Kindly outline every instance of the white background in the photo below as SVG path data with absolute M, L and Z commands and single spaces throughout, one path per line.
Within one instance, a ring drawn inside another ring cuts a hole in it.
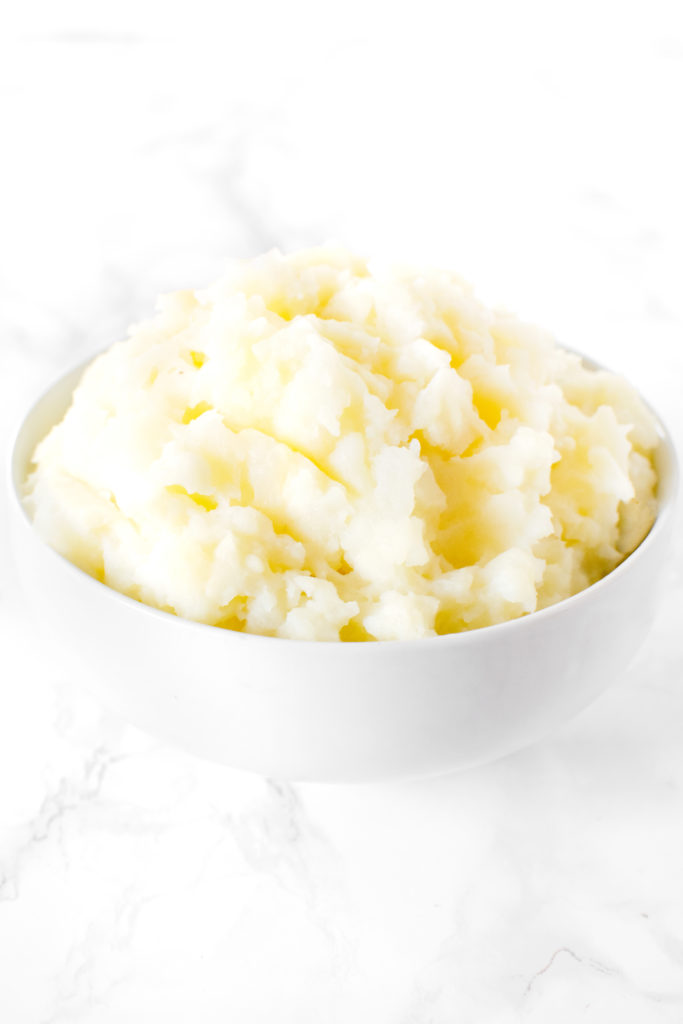
M 5 438 L 37 388 L 85 354 L 120 338 L 129 322 L 150 312 L 157 292 L 211 282 L 228 257 L 337 239 L 364 253 L 449 265 L 473 281 L 484 299 L 505 305 L 633 379 L 683 442 L 682 187 L 683 26 L 678 2 L 380 4 L 376 2 L 211 4 L 204 1 L 179 6 L 144 3 L 24 5 L 0 41 L 0 424 Z M 0 1019 L 11 1024 L 157 1022 L 420 1024 L 604 1021 L 626 1023 L 683 1021 L 683 707 L 680 620 L 683 575 L 680 554 L 671 562 L 665 602 L 650 640 L 627 678 L 555 738 L 502 763 L 438 782 L 359 788 L 284 787 L 199 762 L 114 720 L 77 688 L 67 661 L 46 650 L 16 587 L 2 507 L 0 610 L 4 670 L 0 687 Z

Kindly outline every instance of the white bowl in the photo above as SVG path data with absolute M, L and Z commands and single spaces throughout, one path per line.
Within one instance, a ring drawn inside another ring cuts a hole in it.
M 233 632 L 184 620 L 131 600 L 88 576 L 45 544 L 32 527 L 19 498 L 34 446 L 63 415 L 84 366 L 61 378 L 35 403 L 19 428 L 11 458 L 12 524 L 17 563 L 25 588 L 38 609 L 38 619 L 87 666 L 89 679 L 105 700 L 127 719 L 204 757 L 279 778 L 320 781 L 358 781 L 437 774 L 494 759 L 534 742 L 585 707 L 621 675 L 644 640 L 654 616 L 656 592 L 672 531 L 677 472 L 673 444 L 663 425 L 657 458 L 659 513 L 652 530 L 637 550 L 609 575 L 577 595 L 547 609 L 500 625 L 426 640 L 353 643 L 291 641 Z

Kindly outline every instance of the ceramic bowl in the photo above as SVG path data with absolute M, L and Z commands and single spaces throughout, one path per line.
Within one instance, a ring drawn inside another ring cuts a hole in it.
M 282 779 L 322 781 L 361 781 L 439 774 L 494 759 L 538 740 L 585 707 L 621 676 L 648 633 L 655 611 L 658 586 L 671 539 L 677 471 L 672 441 L 662 425 L 657 458 L 659 513 L 652 530 L 636 551 L 609 575 L 582 592 L 554 606 L 513 621 L 474 631 L 422 640 L 358 643 L 291 641 L 233 632 L 187 621 L 136 602 L 99 583 L 64 559 L 39 538 L 23 509 L 19 495 L 35 445 L 64 414 L 83 366 L 57 381 L 30 409 L 16 435 L 11 461 L 11 518 L 16 559 L 22 581 L 37 610 L 36 619 L 86 667 L 87 678 L 104 700 L 128 720 L 203 757 Z

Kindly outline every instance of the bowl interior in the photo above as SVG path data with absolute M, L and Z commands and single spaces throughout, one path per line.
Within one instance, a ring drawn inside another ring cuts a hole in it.
M 61 377 L 43 393 L 32 406 L 20 425 L 13 442 L 9 467 L 12 486 L 19 499 L 23 492 L 24 484 L 31 465 L 33 453 L 37 445 L 64 416 L 71 403 L 73 393 L 84 370 L 92 360 L 87 359 Z

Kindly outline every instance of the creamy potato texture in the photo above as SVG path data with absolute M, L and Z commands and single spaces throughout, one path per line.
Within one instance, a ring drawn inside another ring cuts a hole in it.
M 485 626 L 523 615 L 572 595 L 612 570 L 643 539 L 655 517 L 653 453 L 658 441 L 654 422 L 629 384 L 608 372 L 590 370 L 541 331 L 479 303 L 463 280 L 446 271 L 375 272 L 348 252 L 328 247 L 285 256 L 276 252 L 231 264 L 222 280 L 206 290 L 163 297 L 158 314 L 94 361 L 83 376 L 68 413 L 37 448 L 25 498 L 38 530 L 59 552 L 96 578 L 135 599 L 188 618 L 226 628 L 288 638 L 326 640 L 412 639 Z

